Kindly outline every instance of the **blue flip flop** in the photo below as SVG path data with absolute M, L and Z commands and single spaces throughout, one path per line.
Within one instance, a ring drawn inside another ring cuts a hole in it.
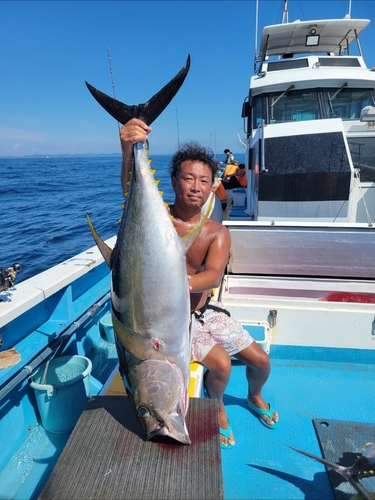
M 279 425 L 279 421 L 271 425 L 262 418 L 262 414 L 268 416 L 272 421 L 272 416 L 274 411 L 273 407 L 268 402 L 269 408 L 268 410 L 256 407 L 247 400 L 248 406 L 251 412 L 255 414 L 258 418 L 261 423 L 266 427 L 270 429 L 276 429 Z
M 221 428 L 220 426 L 219 430 L 220 434 L 227 438 L 228 442 L 227 446 L 222 443 L 220 443 L 220 445 L 222 449 L 227 449 L 232 448 L 235 446 L 229 443 L 229 438 L 232 431 L 232 430 L 230 423 L 228 427 L 226 430 Z

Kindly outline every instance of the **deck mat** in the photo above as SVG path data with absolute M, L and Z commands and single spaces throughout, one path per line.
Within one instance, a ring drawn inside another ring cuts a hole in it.
M 352 466 L 358 455 L 362 454 L 366 443 L 369 442 L 375 442 L 375 424 L 315 418 L 313 423 L 323 455 L 324 459 L 346 467 Z M 336 500 L 349 500 L 356 492 L 352 486 L 339 474 L 335 471 L 327 467 L 329 478 L 334 494 Z M 361 484 L 370 492 L 375 492 L 375 477 L 365 477 L 360 479 Z
M 145 441 L 143 431 L 134 413 L 127 396 L 97 396 L 92 398 L 81 416 L 42 493 L 39 498 L 45 500 L 60 499 L 112 499 L 223 499 L 223 488 L 218 417 L 218 404 L 217 400 L 191 398 L 187 419 L 187 425 L 192 444 L 188 446 L 180 444 L 169 438 L 162 438 L 152 441 Z

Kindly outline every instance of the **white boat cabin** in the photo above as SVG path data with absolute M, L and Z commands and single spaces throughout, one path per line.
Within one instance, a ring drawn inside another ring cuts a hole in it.
M 359 42 L 359 35 L 369 24 L 369 20 L 347 19 L 285 23 L 265 27 L 262 32 L 259 55 L 255 59 L 256 75 L 251 78 L 249 94 L 243 106 L 248 149 L 247 162 L 248 185 L 245 210 L 233 207 L 228 217 L 233 220 L 285 220 L 327 222 L 371 222 L 371 215 L 375 219 L 375 66 L 369 69 L 365 64 Z M 350 49 L 356 45 L 358 55 L 351 55 Z

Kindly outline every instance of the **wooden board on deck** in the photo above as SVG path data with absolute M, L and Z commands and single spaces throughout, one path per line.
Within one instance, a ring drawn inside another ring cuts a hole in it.
M 0 369 L 9 368 L 7 367 L 13 366 L 20 362 L 21 360 L 21 356 L 19 352 L 15 349 L 13 348 L 8 350 L 0 352 Z
M 223 489 L 217 400 L 196 398 L 191 398 L 187 419 L 187 425 L 192 445 L 182 445 L 169 438 L 159 438 L 154 441 L 145 441 L 143 431 L 134 413 L 127 396 L 97 396 L 92 398 L 81 416 L 40 497 L 41 500 L 48 500 L 65 498 L 74 499 L 143 499 L 223 499 Z

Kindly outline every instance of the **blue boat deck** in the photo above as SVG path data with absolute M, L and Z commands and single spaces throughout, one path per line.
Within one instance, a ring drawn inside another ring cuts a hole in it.
M 270 430 L 263 426 L 254 415 L 249 412 L 246 405 L 247 383 L 245 376 L 245 367 L 234 359 L 232 373 L 224 400 L 236 440 L 235 447 L 222 451 L 224 498 L 228 500 L 240 499 L 285 500 L 290 499 L 333 500 L 334 496 L 325 467 L 319 463 L 297 453 L 286 446 L 287 444 L 322 457 L 312 418 L 358 422 L 375 423 L 375 351 L 368 350 L 289 347 L 285 346 L 271 346 L 271 375 L 263 391 L 265 399 L 271 403 L 281 416 L 279 429 Z M 40 425 L 30 430 L 29 438 L 0 475 L 0 499 L 37 499 L 70 434 L 47 434 Z M 375 441 L 375 435 L 368 437 L 367 441 Z
M 223 450 L 222 457 L 224 484 L 225 499 L 242 499 L 283 500 L 287 499 L 330 500 L 335 498 L 324 466 L 288 448 L 286 444 L 322 457 L 312 419 L 316 418 L 375 423 L 375 379 L 374 352 L 364 351 L 358 363 L 353 362 L 354 351 L 341 349 L 309 349 L 309 360 L 293 359 L 293 348 L 274 346 L 271 356 L 271 374 L 263 392 L 265 399 L 270 402 L 279 413 L 280 426 L 272 431 L 260 424 L 257 418 L 249 412 L 246 406 L 247 385 L 244 366 L 234 361 L 231 376 L 224 400 L 236 440 L 235 448 Z M 375 436 L 368 436 L 368 441 L 375 441 Z

